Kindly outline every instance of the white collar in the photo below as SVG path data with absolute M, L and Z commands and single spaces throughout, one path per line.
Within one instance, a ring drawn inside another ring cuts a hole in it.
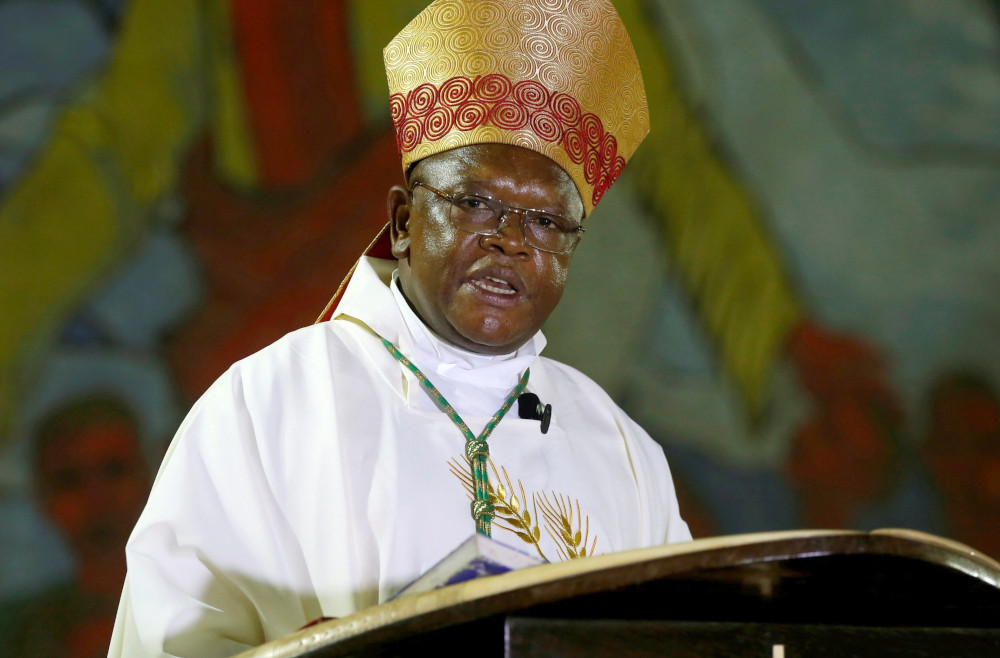
M 469 352 L 446 343 L 425 325 L 410 307 L 395 282 L 397 278 L 394 262 L 362 257 L 338 307 L 337 316 L 348 315 L 364 323 L 376 333 L 395 344 L 402 353 L 417 365 L 459 413 L 490 416 L 494 413 L 516 384 L 521 374 L 536 358 L 547 342 L 540 331 L 513 353 L 493 356 Z M 434 405 L 418 387 L 408 386 L 408 404 L 430 409 Z

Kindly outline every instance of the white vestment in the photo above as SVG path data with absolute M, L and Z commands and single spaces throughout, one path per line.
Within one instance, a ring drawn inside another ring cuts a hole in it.
M 530 365 L 528 390 L 553 407 L 551 428 L 542 435 L 539 421 L 518 418 L 516 405 L 489 437 L 491 459 L 501 477 L 490 471 L 491 485 L 503 484 L 540 527 L 539 547 L 552 562 L 565 550 L 546 530 L 541 502 L 572 509 L 574 530 L 579 527 L 597 554 L 691 539 L 679 514 L 672 481 L 662 450 L 590 379 L 565 365 L 537 356 L 545 341 L 541 332 L 513 355 L 490 357 L 468 353 L 442 343 L 418 320 L 389 279 L 394 263 L 363 258 L 332 321 L 300 329 L 231 367 L 194 406 L 172 442 L 127 548 L 128 573 L 111 646 L 111 656 L 224 656 L 288 634 L 320 616 L 340 617 L 386 600 L 475 532 L 466 486 L 451 470 L 449 460 L 467 473 L 463 434 L 433 403 L 413 374 L 389 354 L 375 333 L 392 342 L 424 372 L 476 434 L 483 429 Z M 537 549 L 494 522 L 493 538 L 532 554 Z

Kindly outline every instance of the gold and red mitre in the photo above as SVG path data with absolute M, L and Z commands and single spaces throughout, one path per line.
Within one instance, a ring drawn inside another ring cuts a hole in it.
M 443 151 L 474 144 L 503 143 L 530 148 L 556 161 L 574 180 L 589 215 L 618 176 L 649 130 L 647 101 L 638 61 L 623 23 L 610 0 L 435 0 L 392 40 L 384 50 L 392 116 L 404 173 L 417 161 Z

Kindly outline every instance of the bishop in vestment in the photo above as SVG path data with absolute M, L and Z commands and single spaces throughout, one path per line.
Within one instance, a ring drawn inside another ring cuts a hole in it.
M 554 561 L 690 539 L 662 450 L 595 383 L 571 367 L 539 356 L 546 342 L 540 328 L 561 297 L 574 251 L 584 236 L 585 222 L 649 129 L 640 70 L 623 25 L 609 0 L 435 0 L 384 51 L 404 183 L 388 189 L 387 225 L 355 267 L 319 321 L 232 365 L 195 404 L 168 450 L 143 513 L 127 545 L 128 572 L 110 652 L 112 656 L 226 656 L 284 635 L 319 617 L 339 617 L 384 601 L 477 531 Z M 552 408 L 543 421 L 506 413 L 527 392 Z

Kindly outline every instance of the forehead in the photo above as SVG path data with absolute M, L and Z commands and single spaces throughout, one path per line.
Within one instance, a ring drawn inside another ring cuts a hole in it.
M 44 455 L 43 462 L 51 458 L 52 454 L 70 455 L 76 458 L 106 452 L 139 452 L 139 439 L 137 431 L 129 420 L 109 418 L 107 419 L 95 419 L 63 432 L 55 433 L 41 441 L 38 450 L 40 455 Z
M 521 147 L 503 144 L 482 144 L 457 148 L 431 156 L 417 163 L 410 175 L 411 180 L 421 180 L 450 192 L 463 192 L 489 195 L 520 206 L 550 210 L 575 218 L 583 218 L 583 202 L 572 179 L 555 161 L 540 153 Z

